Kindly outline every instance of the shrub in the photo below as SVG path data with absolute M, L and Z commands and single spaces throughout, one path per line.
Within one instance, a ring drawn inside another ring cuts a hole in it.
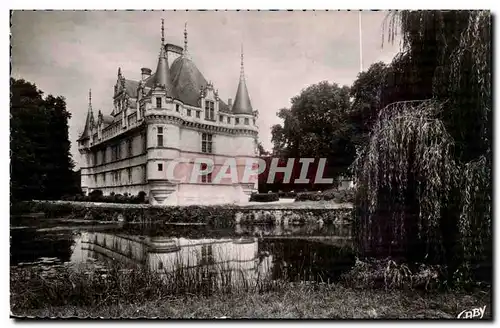
M 355 189 L 343 190 L 337 190 L 332 189 L 322 192 L 306 192 L 298 193 L 294 201 L 333 201 L 340 203 L 344 203 L 348 202 L 352 203 L 354 201 Z
M 93 201 L 96 202 L 102 200 L 103 196 L 103 194 L 102 190 L 96 189 L 89 193 L 89 201 Z
M 335 202 L 344 203 L 348 202 L 350 203 L 354 202 L 355 190 L 353 189 L 350 189 L 346 190 L 339 190 L 332 192 L 333 200 L 337 201 Z
M 415 264 L 411 266 L 404 263 L 398 263 L 390 259 L 378 260 L 371 259 L 364 261 L 357 259 L 353 268 L 341 276 L 341 280 L 346 286 L 363 289 L 370 288 L 383 288 L 387 290 L 400 289 L 416 289 L 433 290 L 447 285 L 445 278 L 446 267 L 438 265 Z
M 253 202 L 270 202 L 279 201 L 279 197 L 278 193 L 265 193 L 259 194 L 255 193 L 250 196 L 250 201 Z
M 146 194 L 144 191 L 140 191 L 138 194 L 138 202 L 141 203 L 146 203 L 147 199 Z
M 70 196 L 66 196 L 61 199 L 68 201 L 87 202 L 95 202 L 110 203 L 133 204 L 148 204 L 147 194 L 143 191 L 139 192 L 135 197 L 128 193 L 120 194 L 110 193 L 110 195 L 104 196 L 101 190 L 93 190 L 88 196 L 80 195 Z
M 296 198 L 297 195 L 298 194 L 293 191 L 289 192 L 281 192 L 281 190 L 278 194 L 278 195 L 280 199 L 283 198 L 294 198 L 292 199 Z
M 295 201 L 319 201 L 323 199 L 321 194 L 317 192 L 300 192 L 302 193 L 298 193 L 295 199 Z

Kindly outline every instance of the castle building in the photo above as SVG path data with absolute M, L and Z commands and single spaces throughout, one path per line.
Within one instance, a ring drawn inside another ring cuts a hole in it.
M 161 48 L 155 72 L 148 68 L 142 68 L 140 81 L 125 79 L 119 67 L 113 97 L 114 108 L 107 114 L 100 110 L 94 115 L 90 92 L 87 118 L 78 142 L 79 151 L 82 156 L 81 181 L 82 189 L 86 194 L 99 189 L 105 194 L 137 194 L 142 190 L 148 195 L 150 204 L 165 205 L 241 203 L 247 202 L 250 194 L 257 189 L 257 178 L 256 173 L 246 180 L 242 179 L 247 161 L 258 158 L 257 144 L 258 130 L 256 123 L 258 112 L 252 108 L 244 76 L 243 50 L 241 54 L 241 69 L 239 83 L 234 101 L 224 102 L 211 82 L 207 81 L 190 58 L 187 45 L 187 30 L 184 31 L 184 48 L 164 42 L 164 28 L 162 19 Z M 194 170 L 194 165 L 199 165 L 196 158 L 207 158 L 214 162 L 211 174 L 199 176 L 194 180 L 181 178 Z M 212 181 L 229 159 L 236 162 L 238 180 L 226 177 L 215 183 Z M 179 161 L 173 168 L 173 175 L 167 171 L 174 161 Z

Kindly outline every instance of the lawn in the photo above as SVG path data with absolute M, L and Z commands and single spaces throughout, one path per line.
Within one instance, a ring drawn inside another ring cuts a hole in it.
M 272 291 L 259 294 L 251 292 L 229 294 L 216 294 L 207 297 L 189 296 L 163 297 L 156 300 L 134 303 L 120 303 L 112 305 L 87 307 L 77 306 L 64 306 L 25 310 L 12 314 L 22 316 L 49 317 L 88 317 L 115 318 L 119 317 L 150 318 L 269 318 L 273 319 L 286 318 L 373 319 L 454 319 L 461 311 L 486 305 L 484 319 L 491 319 L 491 293 L 486 291 L 478 291 L 473 294 L 457 293 L 424 293 L 398 290 L 390 291 L 369 289 L 365 290 L 349 288 L 338 285 L 323 285 L 291 284 L 278 291 Z

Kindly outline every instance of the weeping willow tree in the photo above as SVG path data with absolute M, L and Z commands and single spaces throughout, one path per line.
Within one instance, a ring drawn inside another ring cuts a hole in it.
M 392 78 L 399 85 L 388 85 L 385 95 L 386 103 L 390 102 L 392 91 L 395 102 L 382 110 L 370 136 L 370 143 L 358 155 L 354 164 L 358 189 L 356 200 L 356 237 L 361 251 L 364 255 L 401 257 L 411 261 L 444 263 L 450 265 L 452 270 L 463 264 L 491 261 L 491 177 L 492 155 L 491 149 L 492 133 L 491 64 L 491 14 L 486 11 L 403 11 L 390 14 L 388 21 L 390 41 L 400 32 L 404 49 L 397 60 L 396 71 L 404 78 Z M 405 82 L 409 91 L 405 94 L 398 91 Z

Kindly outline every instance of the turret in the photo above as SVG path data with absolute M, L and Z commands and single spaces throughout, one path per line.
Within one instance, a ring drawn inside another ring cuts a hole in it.
M 167 55 L 164 42 L 164 21 L 162 18 L 161 37 L 161 48 L 157 68 L 155 78 L 155 87 L 163 88 L 166 92 L 166 96 L 169 97 L 174 98 L 174 88 L 173 88 L 170 76 L 168 61 Z
M 93 115 L 92 104 L 91 99 L 92 101 L 91 94 L 91 89 L 89 89 L 88 111 L 83 131 L 80 136 L 78 140 L 81 144 L 82 146 L 87 144 L 85 140 L 88 138 L 91 139 L 92 135 L 91 134 L 92 125 L 94 120 Z
M 244 64 L 243 49 L 242 45 L 241 52 L 241 63 L 240 78 L 238 87 L 235 99 L 234 98 L 234 103 L 232 107 L 232 112 L 235 114 L 245 114 L 252 115 L 253 111 L 248 92 L 245 80 L 244 71 Z
M 141 80 L 144 81 L 150 77 L 152 72 L 151 69 L 147 68 L 141 68 Z

